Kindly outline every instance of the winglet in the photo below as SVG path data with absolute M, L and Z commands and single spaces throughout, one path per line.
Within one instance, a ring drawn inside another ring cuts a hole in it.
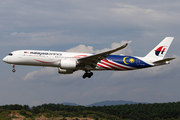
M 126 46 L 132 42 L 133 41 L 128 41 L 127 43 L 115 49 L 109 51 L 109 55 L 110 54 L 117 51 L 122 49 L 126 47 L 128 47 Z
M 126 43 L 127 45 L 131 43 L 133 41 L 129 41 Z
M 132 42 L 133 41 L 129 41 L 125 44 L 126 46 Z

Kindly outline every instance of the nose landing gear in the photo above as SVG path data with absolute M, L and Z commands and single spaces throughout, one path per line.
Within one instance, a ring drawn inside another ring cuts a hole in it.
M 15 65 L 12 65 L 13 69 L 12 72 L 16 72 L 15 67 Z
M 84 75 L 82 76 L 85 80 L 86 77 L 91 78 L 91 77 L 93 74 L 93 72 L 87 71 L 86 71 Z

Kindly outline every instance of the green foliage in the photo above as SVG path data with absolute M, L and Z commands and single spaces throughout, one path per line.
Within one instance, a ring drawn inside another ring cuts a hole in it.
M 132 104 L 128 105 L 128 104 L 124 105 L 108 106 L 94 106 L 90 107 L 80 106 L 74 106 L 58 104 L 45 104 L 38 106 L 34 106 L 31 110 L 28 105 L 24 105 L 24 106 L 16 104 L 14 105 L 8 105 L 0 106 L 0 120 L 3 119 L 11 119 L 7 117 L 11 110 L 19 110 L 19 113 L 27 118 L 33 119 L 34 117 L 32 116 L 39 116 L 43 114 L 45 116 L 49 118 L 56 117 L 63 117 L 64 120 L 67 117 L 73 118 L 76 117 L 85 117 L 83 118 L 89 117 L 93 118 L 96 120 L 104 119 L 113 120 L 120 120 L 124 119 L 129 120 L 163 120 L 180 120 L 180 102 L 176 102 L 178 103 L 164 103 L 144 104 Z
M 4 111 L 6 111 L 2 108 L 0 108 L 0 113 Z
M 40 109 L 37 107 L 33 107 L 31 111 L 32 111 L 33 114 L 37 114 L 40 113 Z
M 95 120 L 99 120 L 97 116 L 95 114 L 93 118 Z
M 51 113 L 47 113 L 46 116 L 48 118 L 52 117 L 52 114 Z
M 9 116 L 9 111 L 4 111 L 0 113 L 0 120 L 11 120 L 12 117 Z
M 26 115 L 26 110 L 22 109 L 20 112 L 21 115 Z
M 30 118 L 32 118 L 33 117 L 31 112 L 26 111 L 26 113 L 25 117 Z
M 64 116 L 62 120 L 67 120 Z
M 87 112 L 85 112 L 87 111 L 83 112 L 83 117 L 86 118 L 87 116 Z
M 27 111 L 30 111 L 30 109 L 29 105 L 24 105 L 23 108 L 24 109 Z
M 45 111 L 44 107 L 43 106 L 40 110 L 41 113 L 44 113 Z

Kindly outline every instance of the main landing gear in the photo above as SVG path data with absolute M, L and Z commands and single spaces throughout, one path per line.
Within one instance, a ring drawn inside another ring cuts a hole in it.
M 87 71 L 84 72 L 86 73 L 82 76 L 85 80 L 86 77 L 91 78 L 91 77 L 93 74 L 93 72 Z
M 15 67 L 15 65 L 12 65 L 13 69 L 12 72 L 16 72 Z

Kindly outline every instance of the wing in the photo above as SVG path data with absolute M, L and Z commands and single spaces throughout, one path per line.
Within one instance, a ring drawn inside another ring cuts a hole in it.
M 99 62 L 103 59 L 105 59 L 111 54 L 126 47 L 131 41 L 130 41 L 125 44 L 115 49 L 114 49 L 104 52 L 96 54 L 81 58 L 78 59 L 78 61 L 81 66 L 85 66 L 86 69 L 92 69 L 96 67 L 97 63 L 98 62 Z M 87 65 L 88 67 L 89 68 L 86 67 Z

